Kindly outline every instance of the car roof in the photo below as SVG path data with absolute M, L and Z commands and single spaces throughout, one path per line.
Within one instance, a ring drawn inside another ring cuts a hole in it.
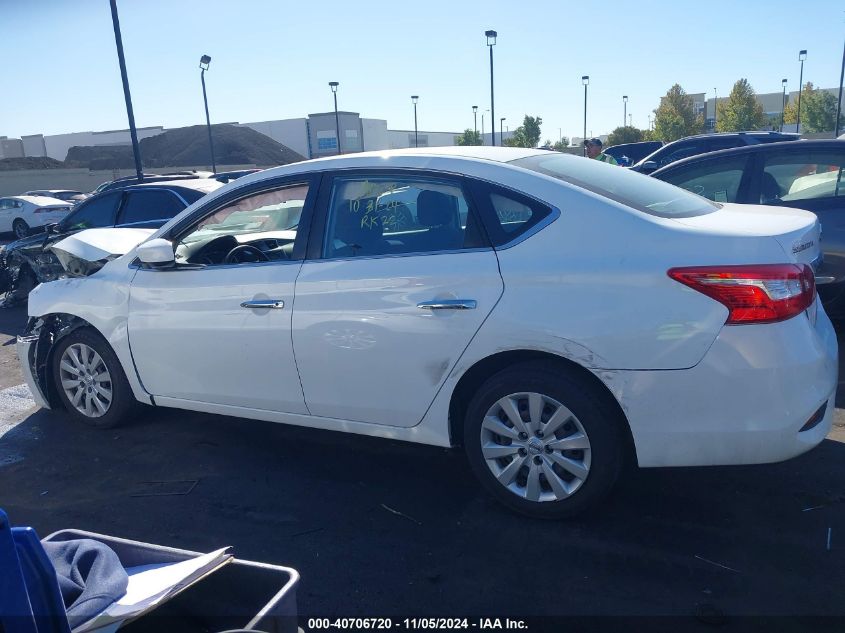
M 160 188 L 164 187 L 170 189 L 189 189 L 206 193 L 213 191 L 223 186 L 222 183 L 213 178 L 198 178 L 194 179 L 167 181 L 161 181 L 144 183 L 140 183 L 120 189 L 121 191 L 126 190 L 128 191 L 141 189 Z
M 16 199 L 40 206 L 62 206 L 66 207 L 70 204 L 66 201 L 46 196 L 30 195 L 19 195 L 17 196 L 5 196 L 4 199 Z
M 747 153 L 766 152 L 782 150 L 793 151 L 805 151 L 815 149 L 837 149 L 845 153 L 845 141 L 836 139 L 821 139 L 817 140 L 809 140 L 789 141 L 751 145 L 714 151 L 688 157 L 679 160 L 654 171 L 651 175 L 658 175 L 699 161 L 726 158 Z

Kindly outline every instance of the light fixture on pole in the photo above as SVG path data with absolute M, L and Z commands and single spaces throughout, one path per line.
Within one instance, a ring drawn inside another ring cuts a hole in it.
M 474 118 L 474 132 L 477 136 L 478 131 L 477 120 L 477 115 L 478 107 L 479 106 L 476 105 L 472 106 L 472 107 Z
M 782 92 L 783 90 L 782 99 L 782 110 L 780 128 L 780 132 L 783 132 L 784 119 L 784 115 L 786 103 L 785 91 L 788 82 L 786 77 L 782 81 Z
M 628 97 L 627 95 L 623 95 L 623 104 L 624 108 L 623 113 L 623 128 L 626 124 L 627 118 L 627 107 Z
M 797 108 L 797 119 L 796 132 L 800 132 L 801 104 L 801 99 L 803 84 L 803 69 L 804 61 L 807 56 L 807 50 L 800 50 L 799 53 L 799 59 L 801 66 L 799 82 L 799 88 Z
M 494 147 L 496 145 L 495 138 L 495 120 L 494 97 L 493 62 L 493 48 L 496 44 L 497 32 L 494 30 L 487 30 L 485 33 L 489 50 L 490 64 L 490 80 L 491 102 L 491 143 Z
M 339 82 L 334 81 L 329 83 L 329 85 L 333 94 L 334 100 L 334 107 L 336 122 L 336 132 L 337 150 L 337 154 L 341 154 L 340 136 L 339 119 L 337 103 L 337 89 L 339 85 Z
M 208 70 L 211 59 L 209 55 L 202 55 L 199 66 L 201 69 L 201 81 L 202 85 L 207 127 L 211 157 L 212 169 L 213 173 L 216 174 L 216 164 L 210 119 L 207 101 L 206 84 L 205 86 L 204 75 L 205 71 Z
M 418 138 L 417 115 L 417 109 L 418 95 L 411 95 L 411 99 L 414 106 L 415 136 L 415 147 L 418 147 Z
M 586 135 L 587 127 L 587 89 L 589 82 L 589 77 L 589 75 L 582 76 L 582 83 L 584 86 L 584 114 L 583 137 L 583 141 L 587 141 L 587 133 Z M 586 156 L 586 145 L 582 141 L 583 149 L 583 155 Z

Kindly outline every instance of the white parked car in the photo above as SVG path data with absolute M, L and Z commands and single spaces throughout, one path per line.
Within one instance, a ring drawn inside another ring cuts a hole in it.
M 237 180 L 192 205 L 160 230 L 95 229 L 77 234 L 54 247 L 61 258 L 91 261 L 90 276 L 42 284 L 29 295 L 30 323 L 17 345 L 26 378 L 38 402 L 95 426 L 108 427 L 129 418 L 138 402 L 446 446 L 462 445 L 479 480 L 495 497 L 520 512 L 536 516 L 571 516 L 603 500 L 628 459 L 644 467 L 752 464 L 785 460 L 821 443 L 830 428 L 837 382 L 837 339 L 817 299 L 811 265 L 819 256 L 819 225 L 814 215 L 798 210 L 718 204 L 649 177 L 574 156 L 534 149 L 459 147 L 354 154 L 271 169 Z
M 49 197 L 24 195 L 0 198 L 0 233 L 11 232 L 19 239 L 27 236 L 32 228 L 40 228 L 47 224 L 60 222 L 71 209 L 72 205 L 65 201 Z
M 53 190 L 40 190 L 28 191 L 23 195 L 32 196 L 42 196 L 55 198 L 75 205 L 91 196 L 89 194 L 75 190 L 51 189 Z

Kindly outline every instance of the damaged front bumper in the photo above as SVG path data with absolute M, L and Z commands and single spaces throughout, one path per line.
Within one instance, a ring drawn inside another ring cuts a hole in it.
M 16 348 L 23 376 L 32 394 L 33 399 L 38 406 L 49 409 L 51 406 L 46 395 L 46 367 L 39 370 L 37 356 L 40 334 L 28 333 L 17 337 Z

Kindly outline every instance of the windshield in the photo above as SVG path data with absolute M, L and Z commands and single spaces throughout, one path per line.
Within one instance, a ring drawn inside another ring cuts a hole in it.
M 629 170 L 604 164 L 596 160 L 561 154 L 543 154 L 511 161 L 510 164 L 550 176 L 585 189 L 650 215 L 673 218 L 698 216 L 717 211 L 720 206 L 699 196 L 659 180 Z

